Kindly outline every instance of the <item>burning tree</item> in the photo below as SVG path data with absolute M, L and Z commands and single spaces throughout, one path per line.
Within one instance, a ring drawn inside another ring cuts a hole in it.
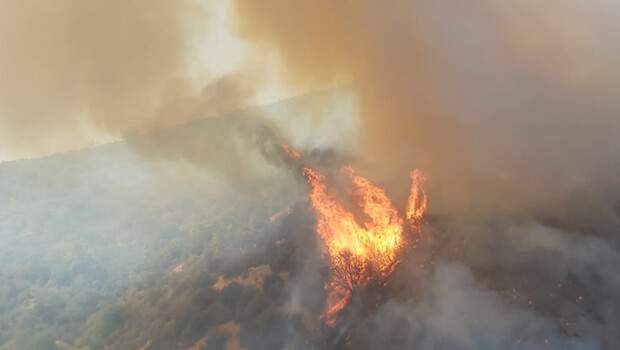
M 398 263 L 403 250 L 410 240 L 405 237 L 404 222 L 383 189 L 356 173 L 352 167 L 346 166 L 341 171 L 352 181 L 356 203 L 367 218 L 362 224 L 357 221 L 353 213 L 344 208 L 333 192 L 328 189 L 325 176 L 312 167 L 304 167 L 303 173 L 310 187 L 310 202 L 317 215 L 317 232 L 324 246 L 324 253 L 330 269 L 330 275 L 325 285 L 328 295 L 323 319 L 328 326 L 335 326 L 339 314 L 348 304 L 355 288 L 363 288 L 371 284 L 382 283 L 389 277 Z M 418 169 L 411 172 L 412 184 L 405 217 L 413 232 L 418 232 L 427 207 L 427 198 L 423 188 L 424 176 Z

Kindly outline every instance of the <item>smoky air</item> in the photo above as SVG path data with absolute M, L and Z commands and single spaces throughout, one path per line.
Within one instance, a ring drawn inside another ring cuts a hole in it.
M 28 0 L 0 4 L 0 350 L 83 350 L 424 349 L 428 350 L 531 349 L 607 350 L 620 348 L 620 187 L 619 48 L 616 38 L 620 5 L 606 0 L 491 1 L 415 0 L 337 2 L 326 0 L 124 1 Z

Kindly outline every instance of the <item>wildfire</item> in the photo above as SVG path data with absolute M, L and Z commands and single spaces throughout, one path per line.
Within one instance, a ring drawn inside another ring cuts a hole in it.
M 355 288 L 366 286 L 374 282 L 383 282 L 391 274 L 398 263 L 400 256 L 408 241 L 405 235 L 404 222 L 383 189 L 373 183 L 368 179 L 357 174 L 350 165 L 342 169 L 343 174 L 352 182 L 354 198 L 365 218 L 360 224 L 352 212 L 344 207 L 333 192 L 329 190 L 325 176 L 316 169 L 306 166 L 303 173 L 310 187 L 309 199 L 317 217 L 317 232 L 323 244 L 325 257 L 330 268 L 330 275 L 325 286 L 328 295 L 323 320 L 329 326 L 335 326 L 339 314 L 347 305 Z M 423 174 L 418 169 L 411 172 L 412 184 L 405 217 L 414 232 L 418 232 L 427 207 L 427 197 L 422 187 L 425 179 Z M 283 150 L 295 159 L 300 153 L 284 144 Z
M 406 218 L 413 232 L 419 233 L 421 224 L 428 206 L 428 199 L 423 187 L 426 180 L 426 178 L 422 172 L 418 169 L 411 171 L 410 175 L 411 181 L 411 187 L 406 210 Z
M 298 151 L 287 144 L 285 143 L 284 142 L 281 146 L 285 153 L 290 157 L 295 160 L 299 160 L 302 156 L 302 154 Z

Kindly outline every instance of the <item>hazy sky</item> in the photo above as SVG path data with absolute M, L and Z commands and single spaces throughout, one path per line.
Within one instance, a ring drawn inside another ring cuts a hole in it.
M 260 86 L 245 103 L 251 105 L 268 103 L 297 94 L 301 91 L 288 89 L 281 74 L 276 53 L 257 50 L 252 43 L 235 37 L 230 1 L 184 0 L 171 6 L 161 2 L 138 1 L 133 8 L 121 1 L 112 1 L 105 4 L 67 0 L 51 3 L 39 0 L 27 0 L 19 3 L 5 2 L 0 4 L 0 39 L 4 52 L 13 52 L 0 61 L 0 74 L 4 80 L 0 85 L 0 138 L 5 139 L 0 145 L 0 161 L 32 157 L 99 144 L 119 139 L 127 129 L 142 128 L 140 124 L 109 122 L 110 117 L 97 115 L 118 112 L 122 107 L 99 112 L 99 105 L 109 105 L 116 97 L 105 84 L 127 85 L 127 93 L 118 92 L 131 102 L 136 101 L 134 110 L 145 109 L 154 103 L 138 102 L 142 98 L 154 100 L 174 89 L 174 79 L 181 79 L 184 87 L 188 85 L 198 90 L 223 76 L 254 66 L 265 72 L 260 79 Z M 148 47 L 141 57 L 139 52 L 134 59 L 146 61 L 145 66 L 152 64 L 151 70 L 143 69 L 139 62 L 132 66 L 130 55 L 124 61 L 108 63 L 102 56 L 112 53 L 126 55 L 125 51 L 150 40 L 159 48 Z M 103 74 L 108 67 L 130 78 L 94 79 L 92 75 Z M 162 78 L 146 78 L 140 74 L 153 76 L 161 71 Z M 152 12 L 154 20 L 141 15 L 148 11 Z M 125 39 L 122 31 L 135 32 Z M 41 71 L 39 77 L 28 74 L 37 70 Z M 158 63 L 155 56 L 165 56 Z M 116 14 L 125 11 L 125 18 Z M 173 87 L 160 88 L 165 83 Z M 124 20 L 137 23 L 128 25 Z M 166 28 L 157 32 L 159 26 Z
M 497 2 L 492 0 L 458 1 L 409 0 L 337 2 L 329 0 L 233 0 L 208 2 L 195 0 L 107 0 L 26 0 L 0 2 L 0 151 L 0 159 L 12 159 L 76 148 L 120 138 L 133 131 L 141 132 L 181 124 L 195 118 L 221 114 L 238 107 L 271 102 L 309 90 L 346 84 L 356 97 L 360 155 L 377 163 L 373 168 L 382 176 L 406 182 L 408 169 L 421 166 L 438 185 L 435 203 L 463 200 L 462 207 L 490 183 L 500 189 L 488 206 L 513 205 L 504 198 L 512 193 L 514 201 L 541 202 L 537 194 L 563 190 L 592 181 L 618 167 L 617 154 L 620 147 L 620 125 L 617 105 L 620 77 L 615 66 L 620 54 L 618 43 L 618 3 L 610 0 L 566 0 Z M 511 188 L 514 183 L 528 183 L 532 194 L 523 199 L 523 190 Z M 325 132 L 302 125 L 295 130 L 320 136 Z M 555 177 L 563 173 L 562 183 Z

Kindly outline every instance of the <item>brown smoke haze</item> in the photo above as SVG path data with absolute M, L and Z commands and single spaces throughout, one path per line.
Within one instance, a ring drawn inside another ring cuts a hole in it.
M 126 141 L 32 160 L 0 163 L 0 349 L 26 349 L 44 329 L 52 347 L 106 349 L 495 349 L 620 349 L 620 235 L 620 40 L 619 0 L 294 0 L 0 0 L 0 153 L 38 155 L 84 146 L 93 136 Z M 428 215 L 413 216 L 417 227 L 401 228 L 413 167 L 427 175 Z M 351 294 L 333 329 L 320 318 L 329 298 L 330 275 L 341 270 L 354 276 L 339 282 Z M 382 257 L 380 250 L 359 253 L 354 246 L 382 245 L 398 241 L 388 265 L 357 256 Z M 384 191 L 364 191 L 339 170 L 348 163 Z M 376 217 L 364 202 L 383 203 L 379 219 L 387 224 L 375 229 Z M 338 240 L 343 230 L 342 250 L 330 257 L 329 240 Z M 294 94 L 299 96 L 256 106 L 258 100 Z M 226 52 L 226 39 L 240 46 L 238 55 Z M 315 169 L 326 177 L 317 184 L 309 176 Z M 395 228 L 399 236 L 372 240 Z M 325 192 L 320 206 L 312 192 Z
M 405 180 L 407 170 L 415 164 L 430 174 L 435 210 L 509 210 L 545 206 L 565 198 L 566 194 L 598 182 L 618 166 L 616 154 L 620 149 L 620 121 L 616 104 L 620 81 L 615 66 L 620 50 L 609 45 L 618 26 L 610 14 L 619 8 L 610 1 L 545 1 L 498 2 L 482 0 L 464 3 L 457 1 L 333 1 L 235 0 L 241 35 L 278 51 L 289 73 L 298 84 L 310 86 L 337 81 L 350 84 L 359 99 L 363 154 L 373 160 L 386 177 Z
M 584 215 L 599 203 L 608 204 L 620 147 L 620 124 L 617 105 L 620 78 L 615 67 L 620 49 L 614 46 L 617 24 L 612 15 L 619 7 L 609 1 L 528 1 L 501 3 L 485 0 L 469 2 L 395 1 L 265 1 L 233 0 L 233 14 L 241 39 L 248 39 L 266 52 L 276 51 L 290 81 L 303 89 L 339 85 L 351 87 L 359 105 L 359 141 L 358 159 L 370 160 L 369 172 L 403 198 L 410 168 L 421 167 L 429 176 L 435 211 L 530 212 L 532 208 L 558 207 L 558 201 L 574 215 Z M 207 8 L 194 1 L 56 1 L 31 0 L 0 3 L 0 134 L 4 149 L 38 152 L 81 144 L 95 133 L 120 137 L 173 127 L 201 117 L 223 114 L 249 104 L 264 79 L 264 61 L 250 59 L 239 71 L 211 78 L 207 85 L 193 82 L 189 65 L 196 54 L 192 38 L 208 33 L 210 17 Z M 181 149 L 187 159 L 224 166 L 229 174 L 242 173 L 244 152 L 229 154 L 235 141 L 215 127 L 217 135 L 164 133 L 138 145 L 149 153 L 176 157 Z
M 0 3 L 0 123 L 0 137 L 6 150 L 41 152 L 83 145 L 90 136 L 86 131 L 119 137 L 129 131 L 138 131 L 175 125 L 196 117 L 223 113 L 244 103 L 251 94 L 251 73 L 240 72 L 214 78 L 205 88 L 194 87 L 187 78 L 191 53 L 195 54 L 191 37 L 205 33 L 210 18 L 206 7 L 190 0 L 175 1 L 155 0 L 125 1 L 121 0 L 103 1 L 60 0 L 56 1 L 27 0 L 23 1 L 4 1 Z

